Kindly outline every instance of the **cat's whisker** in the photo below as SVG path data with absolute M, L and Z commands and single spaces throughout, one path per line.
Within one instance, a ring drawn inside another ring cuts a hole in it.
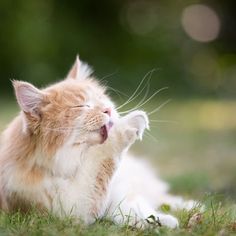
M 138 108 L 136 107 L 138 107 L 144 102 L 148 95 L 150 88 L 150 82 L 149 84 L 150 79 L 150 77 L 147 82 L 143 88 L 140 92 L 141 92 L 147 87 L 146 91 L 143 98 L 141 100 L 136 106 L 132 108 L 134 110 Z
M 103 83 L 102 84 L 102 86 L 107 87 L 108 81 L 106 80 L 104 80 L 99 82 Z
M 67 132 L 75 130 L 74 128 L 45 128 L 43 129 L 53 131 L 60 132 Z
M 122 93 L 120 91 L 116 90 L 111 87 L 110 87 L 106 84 L 108 84 L 108 81 L 106 80 L 104 80 L 112 76 L 118 72 L 116 71 L 114 72 L 104 76 L 100 79 L 99 80 L 100 82 L 104 87 L 109 89 L 117 93 L 118 97 L 120 95 L 116 92 Z
M 84 128 L 85 127 L 80 128 L 82 127 L 78 127 L 74 126 L 76 127 L 60 127 L 56 128 L 44 127 L 45 130 L 56 131 L 65 131 L 63 132 L 68 131 L 81 130 L 81 132 Z
M 147 131 L 143 134 L 145 135 L 151 139 L 152 141 L 159 142 L 157 138 L 153 136 L 150 132 L 146 130 Z
M 52 128 L 46 127 L 43 129 L 55 131 L 62 130 L 74 130 L 74 128 L 66 127 Z
M 127 97 L 128 97 L 128 95 L 122 92 L 117 89 L 115 89 L 110 86 L 106 86 L 108 89 L 113 91 L 120 97 L 122 96 L 120 95 Z
M 154 69 L 152 70 L 147 73 L 146 74 L 143 78 L 134 92 L 127 101 L 123 103 L 123 104 L 116 108 L 118 110 L 123 107 L 130 103 L 132 101 L 137 98 L 137 93 L 140 88 L 145 80 L 147 80 L 145 79 L 149 77 L 148 76 L 153 74 L 154 71 L 156 71 L 156 69 Z M 140 91 L 138 94 L 139 97 L 140 93 Z M 143 91 L 143 90 L 144 89 L 140 90 Z
M 149 84 L 149 82 L 150 78 L 149 77 L 148 81 L 144 86 L 131 100 L 127 100 L 127 103 L 124 105 L 127 105 L 133 101 L 140 96 L 145 88 L 146 88 L 147 84 Z M 122 107 L 118 107 L 118 109 L 116 110 L 118 110 L 124 106 L 120 106 Z
M 148 113 L 149 116 L 153 114 L 158 111 L 171 101 L 171 99 L 168 99 L 167 101 L 163 103 L 152 111 Z
M 117 69 L 115 72 L 108 74 L 104 76 L 100 79 L 98 80 L 101 82 L 105 81 L 105 79 L 106 79 L 113 76 L 113 75 L 117 74 Z M 106 82 L 107 82 L 107 81 L 106 80 Z
M 136 107 L 126 111 L 120 112 L 120 114 L 124 114 L 135 110 L 143 106 L 159 93 L 164 90 L 168 89 L 168 87 L 164 87 L 158 90 L 149 97 L 146 101 L 142 103 L 138 106 L 136 106 Z
M 165 87 L 160 89 L 154 93 L 144 102 L 140 104 L 140 103 L 133 108 L 132 109 L 125 111 L 119 113 L 123 114 L 121 113 L 127 113 L 137 109 L 141 107 L 151 100 L 153 97 L 163 90 L 168 89 L 168 87 Z
M 161 128 L 160 127 L 160 126 L 149 125 L 151 129 Z
M 159 129 L 160 127 L 160 125 L 151 125 L 153 124 L 149 125 L 150 127 L 150 129 Z
M 179 122 L 171 120 L 155 120 L 149 119 L 149 120 L 152 124 L 153 122 L 156 123 L 166 123 L 179 124 Z

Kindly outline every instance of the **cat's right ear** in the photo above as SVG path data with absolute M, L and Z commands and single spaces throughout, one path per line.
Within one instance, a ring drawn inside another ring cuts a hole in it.
M 93 72 L 93 70 L 85 63 L 80 60 L 78 54 L 76 58 L 76 59 L 72 67 L 67 75 L 66 79 L 72 79 L 80 81 L 81 80 L 88 78 Z
M 14 88 L 17 101 L 22 111 L 23 111 L 28 114 L 29 114 L 34 117 L 39 118 L 40 116 L 40 107 L 43 101 L 44 96 L 43 92 L 42 92 L 31 84 L 26 82 L 13 80 L 12 83 Z

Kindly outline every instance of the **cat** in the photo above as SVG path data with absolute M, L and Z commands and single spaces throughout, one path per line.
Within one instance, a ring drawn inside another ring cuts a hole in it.
M 173 228 L 178 227 L 179 222 L 174 216 L 155 210 L 164 203 L 169 204 L 173 209 L 182 208 L 190 209 L 194 205 L 194 201 L 184 201 L 181 197 L 173 196 L 168 193 L 168 185 L 157 177 L 151 167 L 144 161 L 133 157 L 128 151 L 129 147 L 137 140 L 141 140 L 145 129 L 149 129 L 149 122 L 146 112 L 137 110 L 122 117 L 118 113 L 114 104 L 106 93 L 106 87 L 102 86 L 92 75 L 92 71 L 88 65 L 84 63 L 77 57 L 75 62 L 65 79 L 46 88 L 40 90 L 28 82 L 12 81 L 17 101 L 21 110 L 20 114 L 14 119 L 3 133 L 0 148 L 0 208 L 7 212 L 20 210 L 26 212 L 33 206 L 40 210 L 51 212 L 60 217 L 71 216 L 87 224 L 91 224 L 97 219 L 105 217 L 119 224 L 127 223 L 131 225 L 146 225 L 150 216 L 161 225 Z

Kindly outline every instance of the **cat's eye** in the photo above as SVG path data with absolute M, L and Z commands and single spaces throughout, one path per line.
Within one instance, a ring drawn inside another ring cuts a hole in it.
M 85 107 L 89 108 L 90 106 L 86 104 L 82 104 L 84 105 L 78 105 L 71 107 L 74 108 L 84 108 Z

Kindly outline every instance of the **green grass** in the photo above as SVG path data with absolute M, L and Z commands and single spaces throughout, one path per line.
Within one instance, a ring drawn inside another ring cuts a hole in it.
M 187 100 L 189 101 L 174 101 L 168 105 L 159 112 L 151 116 L 151 129 L 150 133 L 146 133 L 142 143 L 138 143 L 133 147 L 133 151 L 139 155 L 148 159 L 158 170 L 161 176 L 170 183 L 172 193 L 182 195 L 188 198 L 193 198 L 202 202 L 206 205 L 206 209 L 200 217 L 199 223 L 192 227 L 188 227 L 188 222 L 197 211 L 197 208 L 189 212 L 184 211 L 170 212 L 180 218 L 180 228 L 176 230 L 171 230 L 161 227 L 151 225 L 148 229 L 143 230 L 139 229 L 135 229 L 128 226 L 118 226 L 108 221 L 102 220 L 88 227 L 77 223 L 70 218 L 62 220 L 50 215 L 43 215 L 34 211 L 24 215 L 20 213 L 10 214 L 0 213 L 0 235 L 97 235 L 216 235 L 236 235 L 236 207 L 235 203 L 236 195 L 236 119 L 236 101 L 228 101 Z M 0 100 L 1 111 L 0 116 L 0 131 L 2 131 L 6 125 L 17 113 L 17 107 L 14 101 L 6 101 Z M 162 101 L 156 101 L 145 108 L 145 110 L 151 110 Z M 168 207 L 164 207 L 162 210 L 169 211 Z M 168 120 L 171 122 L 165 122 L 162 120 Z
M 6 214 L 2 212 L 0 215 L 0 235 L 89 235 L 93 236 L 102 235 L 180 235 L 223 235 L 236 234 L 236 223 L 235 219 L 236 215 L 236 209 L 230 205 L 226 204 L 222 205 L 222 202 L 218 200 L 216 196 L 207 196 L 204 201 L 206 208 L 203 213 L 199 215 L 199 209 L 195 208 L 190 211 L 179 211 L 174 213 L 180 220 L 180 228 L 172 230 L 156 225 L 150 225 L 145 229 L 139 229 L 126 225 L 120 226 L 116 225 L 109 221 L 105 220 L 100 220 L 89 226 L 86 226 L 81 223 L 77 223 L 73 218 L 60 219 L 54 216 L 48 214 L 44 214 L 34 211 L 24 214 L 18 212 L 13 214 Z M 197 213 L 200 219 L 194 224 L 190 225 L 189 222 Z

